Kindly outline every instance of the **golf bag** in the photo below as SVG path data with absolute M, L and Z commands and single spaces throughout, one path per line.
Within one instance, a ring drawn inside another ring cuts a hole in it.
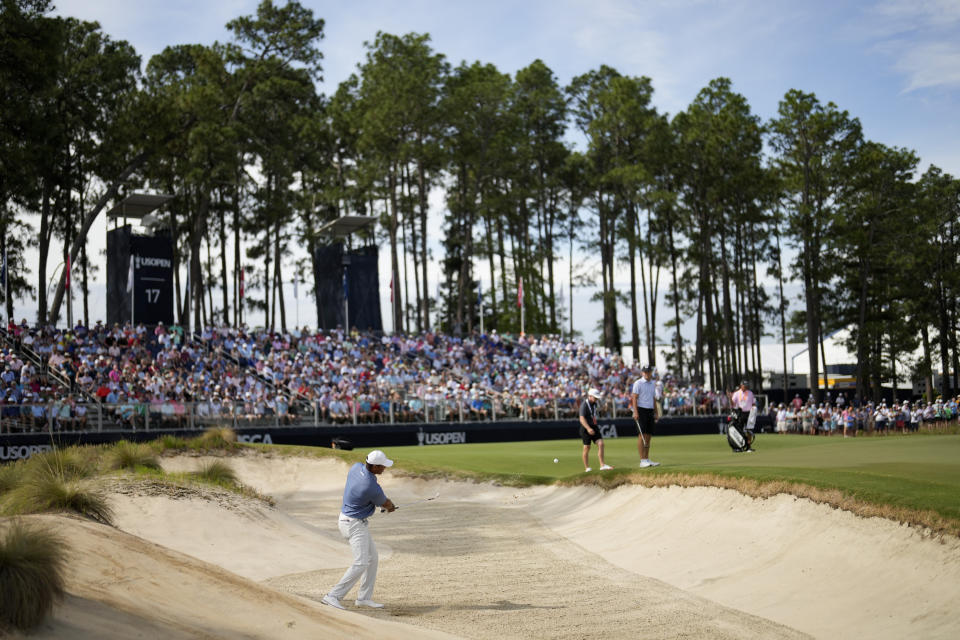
M 753 429 L 756 419 L 757 410 L 754 406 L 748 415 L 739 409 L 735 409 L 728 418 L 727 433 L 727 441 L 733 451 L 738 452 L 752 451 L 752 446 L 755 437 Z

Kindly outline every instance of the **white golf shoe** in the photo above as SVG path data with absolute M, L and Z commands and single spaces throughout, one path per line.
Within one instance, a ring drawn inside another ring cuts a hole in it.
M 374 601 L 369 599 L 363 600 L 356 600 L 355 602 L 356 606 L 360 606 L 372 608 L 382 608 L 386 605 Z
M 639 466 L 642 468 L 655 467 L 660 465 L 660 463 L 649 460 L 641 460 Z
M 587 472 L 591 472 L 592 470 L 592 468 L 590 467 L 586 467 L 584 471 L 585 473 Z
M 600 470 L 612 470 L 613 468 L 612 466 L 605 464 L 600 467 Z
M 347 608 L 337 598 L 329 594 L 327 594 L 322 598 L 321 602 L 330 606 L 340 609 L 344 610 Z

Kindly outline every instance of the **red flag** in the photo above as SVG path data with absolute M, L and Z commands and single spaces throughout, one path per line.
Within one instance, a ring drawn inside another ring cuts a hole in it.
M 66 290 L 70 291 L 71 280 L 70 275 L 71 277 L 71 257 L 69 251 L 66 257 L 66 277 L 65 286 Z
M 393 293 L 393 277 L 391 277 L 390 284 L 390 301 L 392 304 L 394 300 Z
M 518 291 L 517 304 L 518 308 L 522 308 L 523 306 L 524 297 L 522 277 L 520 277 L 518 281 Z
M 239 296 L 242 301 L 244 298 L 244 272 L 241 266 L 239 274 Z

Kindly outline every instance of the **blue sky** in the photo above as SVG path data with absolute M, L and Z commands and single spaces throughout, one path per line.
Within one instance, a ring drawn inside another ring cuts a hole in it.
M 790 88 L 815 93 L 822 102 L 831 101 L 861 120 L 867 138 L 884 144 L 914 149 L 921 160 L 920 171 L 933 164 L 958 177 L 960 171 L 960 0 L 873 0 L 857 2 L 838 0 L 553 0 L 465 2 L 454 0 L 357 0 L 350 2 L 303 0 L 325 22 L 323 93 L 332 93 L 364 57 L 364 41 L 372 41 L 377 31 L 430 33 L 434 49 L 454 63 L 478 60 L 495 64 L 501 71 L 513 73 L 539 58 L 552 68 L 561 84 L 604 63 L 627 75 L 645 75 L 653 79 L 655 105 L 671 115 L 685 108 L 710 80 L 722 75 L 731 78 L 735 90 L 746 96 L 755 113 L 765 120 L 775 116 L 778 102 Z M 256 0 L 56 0 L 57 13 L 98 21 L 112 38 L 128 40 L 146 60 L 168 44 L 228 41 L 225 23 L 235 16 L 256 13 Z M 586 291 L 574 320 L 590 338 L 599 308 L 587 302 Z
M 779 99 L 792 87 L 811 92 L 860 118 L 870 140 L 917 150 L 924 169 L 931 163 L 960 176 L 960 4 L 957 0 L 795 1 L 771 0 L 582 0 L 461 2 L 432 0 L 328 2 L 305 0 L 303 4 L 325 19 L 323 92 L 331 93 L 364 57 L 364 41 L 372 41 L 377 31 L 430 33 L 435 50 L 445 54 L 452 63 L 478 60 L 492 63 L 510 74 L 539 58 L 553 69 L 561 83 L 605 63 L 625 74 L 649 76 L 653 82 L 657 107 L 671 114 L 683 109 L 713 77 L 727 76 L 764 120 L 775 115 Z M 225 23 L 235 16 L 256 13 L 256 0 L 58 0 L 57 12 L 99 22 L 110 36 L 130 41 L 146 60 L 169 44 L 228 40 Z

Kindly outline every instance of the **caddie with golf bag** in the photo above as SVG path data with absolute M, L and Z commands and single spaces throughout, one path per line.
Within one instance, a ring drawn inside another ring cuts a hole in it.
M 740 383 L 739 389 L 731 395 L 732 413 L 728 419 L 727 432 L 727 440 L 733 452 L 753 452 L 752 446 L 755 436 L 753 431 L 756 419 L 757 409 L 754 395 L 749 388 L 749 383 L 745 380 Z

